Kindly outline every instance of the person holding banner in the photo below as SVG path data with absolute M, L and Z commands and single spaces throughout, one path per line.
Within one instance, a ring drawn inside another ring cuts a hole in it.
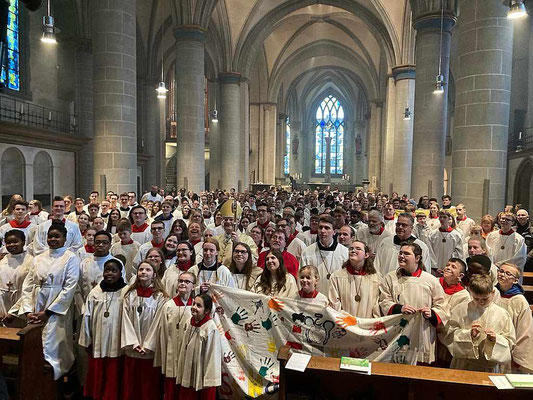
M 256 293 L 260 293 L 269 296 L 277 296 L 281 297 L 296 298 L 298 290 L 296 280 L 285 268 L 282 253 L 278 250 L 271 250 L 266 257 L 266 267 L 257 279 L 252 291 Z
M 445 324 L 447 317 L 445 309 L 445 297 L 443 289 L 437 278 L 424 270 L 424 265 L 422 261 L 422 249 L 416 242 L 402 244 L 398 257 L 399 268 L 388 273 L 384 278 L 380 286 L 380 307 L 383 315 L 398 314 L 412 314 L 420 312 L 425 320 L 421 329 L 418 347 L 418 364 L 432 364 L 436 359 L 436 328 L 441 324 Z
M 303 266 L 299 271 L 299 278 L 300 290 L 298 291 L 298 295 L 295 299 L 299 300 L 314 304 L 318 304 L 325 307 L 329 304 L 328 298 L 317 290 L 317 286 L 320 278 L 319 277 L 318 269 L 314 266 Z
M 381 276 L 374 268 L 369 247 L 364 243 L 360 241 L 355 241 L 350 245 L 349 252 L 349 258 L 343 265 L 342 269 L 335 271 L 330 280 L 328 295 L 331 307 L 338 311 L 344 311 L 356 317 L 369 318 L 380 317 L 379 301 L 379 286 L 382 280 Z
M 253 264 L 253 255 L 249 246 L 245 243 L 238 242 L 233 248 L 232 255 L 232 261 L 229 268 L 235 282 L 237 288 L 244 290 L 250 291 L 254 284 L 257 278 L 261 274 L 263 270 Z
M 210 295 L 204 293 L 195 297 L 191 309 L 192 316 L 186 330 L 181 344 L 176 382 L 180 387 L 179 399 L 194 400 L 192 399 L 211 400 L 216 399 L 216 389 L 222 382 L 221 366 L 222 362 L 221 336 L 214 322 L 211 318 L 213 303 Z

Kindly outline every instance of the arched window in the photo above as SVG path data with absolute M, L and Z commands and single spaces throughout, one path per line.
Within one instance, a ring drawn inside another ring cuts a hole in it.
M 330 169 L 331 175 L 339 175 L 343 174 L 343 150 L 344 128 L 344 111 L 340 101 L 331 95 L 328 95 L 321 103 L 318 107 L 316 113 L 315 146 L 315 174 L 322 175 L 326 172 L 325 168 L 327 155 L 328 143 L 327 145 L 328 138 L 331 138 L 329 153 L 331 157 L 330 162 Z
M 7 24 L 7 48 L 4 54 L 7 56 L 1 71 L 0 80 L 4 86 L 12 90 L 18 91 L 20 90 L 19 61 L 19 0 L 9 0 L 9 4 Z
M 290 120 L 288 116 L 286 119 L 285 146 L 284 161 L 284 174 L 288 175 L 290 171 L 290 145 L 291 141 L 290 134 Z

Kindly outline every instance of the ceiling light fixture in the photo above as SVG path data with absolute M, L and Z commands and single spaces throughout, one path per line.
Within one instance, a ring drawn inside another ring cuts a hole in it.
M 166 87 L 164 80 L 164 52 L 163 43 L 164 36 L 163 16 L 163 12 L 162 10 L 160 15 L 161 23 L 161 56 L 162 54 L 161 61 L 161 79 L 156 90 L 157 94 L 157 98 L 162 99 L 166 99 L 168 90 Z
M 433 93 L 440 94 L 444 93 L 444 88 L 445 84 L 444 77 L 442 73 L 442 47 L 443 25 L 444 2 L 445 1 L 441 1 L 441 19 L 440 34 L 439 55 L 439 59 L 438 74 L 436 78 L 435 89 Z
M 56 41 L 55 32 L 54 19 L 51 13 L 51 0 L 47 0 L 47 14 L 43 18 L 43 33 L 41 38 L 41 42 L 49 44 L 57 44 L 57 39 Z
M 507 17 L 510 19 L 517 19 L 522 18 L 528 16 L 527 11 L 525 6 L 523 0 L 511 0 L 509 3 L 509 9 L 507 13 Z

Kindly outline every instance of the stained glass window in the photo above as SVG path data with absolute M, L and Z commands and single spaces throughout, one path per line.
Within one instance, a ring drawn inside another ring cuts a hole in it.
M 286 120 L 285 144 L 284 165 L 284 174 L 289 174 L 290 170 L 290 145 L 291 141 L 290 136 L 290 120 L 288 116 Z
M 325 174 L 325 168 L 327 155 L 328 141 L 331 137 L 329 148 L 330 156 L 330 171 L 331 175 L 338 175 L 343 174 L 343 150 L 344 128 L 344 111 L 340 101 L 331 95 L 328 95 L 321 103 L 317 109 L 316 114 L 315 139 L 315 174 Z
M 12 90 L 20 91 L 19 60 L 19 0 L 9 0 L 10 5 L 9 6 L 7 26 L 7 62 L 3 65 L 0 79 L 5 86 Z

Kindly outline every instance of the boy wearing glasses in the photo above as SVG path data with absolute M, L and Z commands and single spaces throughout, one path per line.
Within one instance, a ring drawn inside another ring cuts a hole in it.
M 496 266 L 504 265 L 502 263 L 511 263 L 516 265 L 522 273 L 526 260 L 526 248 L 524 239 L 520 234 L 516 233 L 512 227 L 516 217 L 510 212 L 503 212 L 500 217 L 500 225 L 501 229 L 490 233 L 486 239 L 486 243 L 492 250 L 493 261 Z
M 150 231 L 152 235 L 152 240 L 141 245 L 133 262 L 133 265 L 136 270 L 141 261 L 144 260 L 149 250 L 153 248 L 157 248 L 162 249 L 164 242 L 165 224 L 161 221 L 156 220 L 152 222 L 150 227 Z
M 516 333 L 516 345 L 512 351 L 512 361 L 511 368 L 513 373 L 533 373 L 533 317 L 528 302 L 524 296 L 524 290 L 518 282 L 521 275 L 521 271 L 516 265 L 509 263 L 503 263 L 498 270 L 498 283 L 496 286 L 500 293 L 501 297 L 500 305 L 510 314 Z

